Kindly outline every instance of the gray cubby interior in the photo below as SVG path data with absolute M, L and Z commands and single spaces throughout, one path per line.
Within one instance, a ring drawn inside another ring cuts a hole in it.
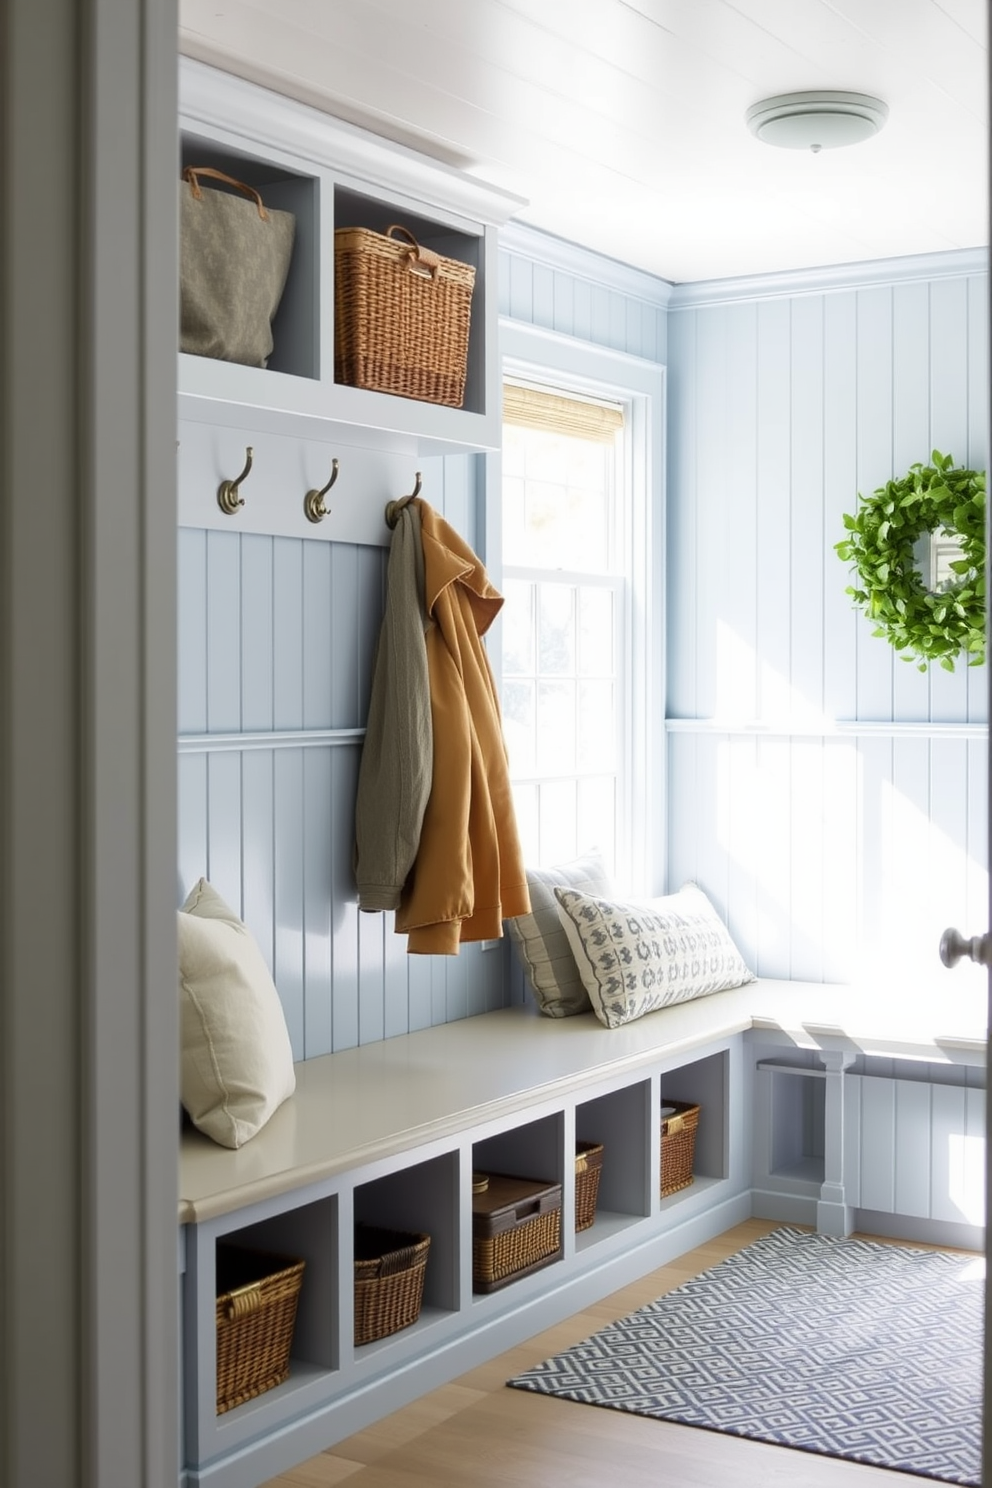
M 423 1308 L 456 1311 L 459 1305 L 458 1204 L 458 1153 L 453 1151 L 359 1185 L 354 1192 L 355 1221 L 402 1232 L 430 1234 L 431 1240 L 424 1282 Z
M 649 1128 L 651 1101 L 651 1081 L 644 1080 L 581 1103 L 575 1109 L 576 1140 L 602 1143 L 604 1148 L 597 1200 L 597 1217 L 615 1213 L 643 1218 L 651 1213 L 651 1176 Z
M 773 1175 L 822 1183 L 824 1177 L 826 1080 L 823 1071 L 812 1068 L 806 1071 L 780 1069 L 776 1071 L 772 1068 L 771 1089 L 771 1139 L 770 1170 Z
M 723 1179 L 729 1176 L 729 1062 L 727 1051 L 722 1050 L 663 1073 L 660 1078 L 659 1127 L 661 1106 L 670 1101 L 688 1102 L 700 1106 L 694 1153 L 694 1175 L 711 1179 Z
M 259 156 L 234 151 L 191 133 L 181 137 L 181 166 L 211 166 L 258 190 L 266 206 L 293 213 L 296 220 L 294 247 L 287 281 L 273 326 L 274 348 L 266 369 L 312 379 L 320 377 L 320 296 L 319 179 L 294 173 Z M 232 190 L 218 182 L 209 182 L 209 189 Z
M 337 1197 L 332 1195 L 285 1211 L 246 1227 L 217 1236 L 217 1241 L 306 1261 L 294 1330 L 291 1357 L 326 1370 L 338 1369 L 340 1362 L 337 1272 L 339 1263 Z
M 473 1143 L 472 1166 L 474 1171 L 503 1174 L 555 1183 L 563 1182 L 563 1118 L 561 1113 L 556 1113 Z

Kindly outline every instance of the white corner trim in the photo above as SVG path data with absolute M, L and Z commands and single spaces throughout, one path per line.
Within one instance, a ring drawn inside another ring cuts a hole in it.
M 792 297 L 910 282 L 919 282 L 988 274 L 989 248 L 978 247 L 775 273 L 677 284 L 672 287 L 669 306 L 672 311 L 774 297 Z
M 598 287 L 631 296 L 662 309 L 667 309 L 674 287 L 668 281 L 517 221 L 508 221 L 499 231 L 499 248 L 515 257 L 528 259 L 535 264 L 589 281 Z

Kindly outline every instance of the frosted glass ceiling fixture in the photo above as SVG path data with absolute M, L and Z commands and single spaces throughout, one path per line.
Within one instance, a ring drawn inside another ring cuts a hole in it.
M 752 105 L 747 112 L 747 123 L 752 133 L 763 143 L 791 149 L 807 149 L 813 152 L 856 144 L 870 138 L 882 128 L 888 116 L 887 104 L 876 98 L 859 93 L 831 91 L 809 91 L 774 96 Z

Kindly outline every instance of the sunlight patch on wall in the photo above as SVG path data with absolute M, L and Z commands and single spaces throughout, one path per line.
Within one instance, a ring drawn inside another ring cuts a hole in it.
M 982 1226 L 985 1222 L 985 1184 L 984 1180 L 985 1140 L 983 1135 L 951 1134 L 948 1139 L 949 1199 L 960 1213 L 963 1222 Z

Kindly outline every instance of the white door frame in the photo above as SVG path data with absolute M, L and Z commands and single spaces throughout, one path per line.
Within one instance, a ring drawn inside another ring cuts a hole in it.
M 177 1169 L 178 1115 L 175 902 L 175 721 L 176 7 L 171 0 L 7 0 L 0 13 L 2 251 L 0 415 L 0 950 L 3 996 L 0 1006 L 0 1333 L 4 1348 L 0 1480 L 18 1488 L 172 1488 L 178 1476 Z

